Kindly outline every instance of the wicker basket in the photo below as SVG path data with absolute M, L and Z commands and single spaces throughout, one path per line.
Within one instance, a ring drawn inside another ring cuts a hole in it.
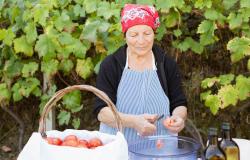
M 110 107 L 111 110 L 114 115 L 116 122 L 116 127 L 118 130 L 118 131 L 122 132 L 122 124 L 121 119 L 119 115 L 115 106 L 108 96 L 102 91 L 92 86 L 88 85 L 74 85 L 60 90 L 55 93 L 54 95 L 46 104 L 41 115 L 41 117 L 39 123 L 39 127 L 38 132 L 41 133 L 42 137 L 46 137 L 46 117 L 51 110 L 60 99 L 66 94 L 72 91 L 76 90 L 80 90 L 89 91 L 93 93 L 105 102 L 106 102 L 107 106 Z

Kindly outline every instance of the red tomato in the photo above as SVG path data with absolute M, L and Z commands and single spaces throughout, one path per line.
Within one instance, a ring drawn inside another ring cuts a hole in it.
M 88 148 L 89 145 L 87 140 L 79 140 L 78 142 L 78 146 L 76 147 L 83 148 Z
M 62 140 L 59 138 L 47 137 L 46 139 L 49 144 L 56 145 L 61 145 L 62 144 Z
M 64 140 L 65 141 L 71 140 L 78 141 L 77 137 L 74 135 L 69 135 L 65 137 Z
M 62 146 L 68 146 L 77 147 L 79 143 L 78 142 L 77 140 L 69 139 L 70 140 L 63 141 Z
M 98 138 L 93 138 L 89 140 L 89 148 L 96 148 L 94 147 L 102 146 L 103 145 L 102 141 Z

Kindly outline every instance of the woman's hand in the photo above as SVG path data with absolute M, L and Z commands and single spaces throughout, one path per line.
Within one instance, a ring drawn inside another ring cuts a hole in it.
M 185 126 L 185 121 L 179 116 L 174 115 L 170 117 L 169 117 L 163 121 L 163 125 L 171 132 L 173 133 L 177 133 L 181 131 Z
M 136 115 L 134 119 L 134 126 L 133 128 L 137 131 L 139 135 L 143 136 L 147 136 L 151 135 L 155 133 L 157 129 L 155 125 L 154 124 L 154 123 L 157 119 L 158 116 L 154 114 L 144 114 L 140 115 Z

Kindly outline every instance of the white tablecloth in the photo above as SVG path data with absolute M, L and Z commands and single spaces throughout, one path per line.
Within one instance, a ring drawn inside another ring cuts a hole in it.
M 244 139 L 233 138 L 234 141 L 238 144 L 240 151 L 240 159 L 243 160 L 250 160 L 250 140 Z
M 238 145 L 240 149 L 240 159 L 243 160 L 250 160 L 250 140 L 244 139 L 233 138 L 233 139 Z M 34 146 L 35 146 L 33 151 L 29 153 L 28 152 L 30 159 L 28 160 L 39 160 L 40 152 L 40 144 L 28 144 Z M 33 134 L 31 137 L 31 139 L 34 138 L 39 138 L 37 137 L 41 135 L 36 134 Z M 24 155 L 20 154 L 17 160 L 23 160 L 22 157 Z M 24 150 L 28 147 L 24 147 L 24 149 L 22 150 Z M 26 151 L 25 153 L 27 153 Z M 200 160 L 199 158 L 198 160 Z

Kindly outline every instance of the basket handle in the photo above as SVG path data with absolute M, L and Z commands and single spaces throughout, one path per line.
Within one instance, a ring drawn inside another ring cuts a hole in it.
M 118 130 L 118 131 L 122 132 L 122 122 L 117 110 L 115 106 L 108 96 L 102 91 L 92 86 L 88 85 L 74 85 L 60 90 L 56 92 L 46 104 L 41 115 L 41 117 L 39 121 L 39 127 L 38 132 L 40 132 L 43 137 L 46 137 L 46 118 L 48 114 L 54 105 L 66 94 L 72 91 L 77 90 L 82 90 L 89 91 L 93 93 L 97 96 L 104 101 L 111 110 L 113 114 L 116 121 L 116 127 Z

